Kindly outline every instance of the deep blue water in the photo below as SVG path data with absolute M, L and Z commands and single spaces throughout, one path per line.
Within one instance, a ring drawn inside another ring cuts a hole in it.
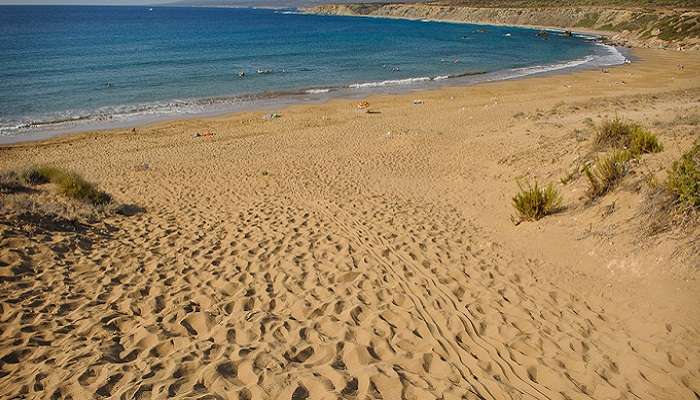
M 138 117 L 232 109 L 243 104 L 280 97 L 313 98 L 328 89 L 343 93 L 363 92 L 372 88 L 407 87 L 450 76 L 488 73 L 505 77 L 533 72 L 564 63 L 576 64 L 609 54 L 611 50 L 584 38 L 551 34 L 547 40 L 538 38 L 535 31 L 516 28 L 384 19 L 303 15 L 290 12 L 257 9 L 54 6 L 0 6 L 0 136 L 41 129 L 57 129 L 97 120 L 124 121 Z M 85 119 L 81 122 L 60 123 L 66 119 Z

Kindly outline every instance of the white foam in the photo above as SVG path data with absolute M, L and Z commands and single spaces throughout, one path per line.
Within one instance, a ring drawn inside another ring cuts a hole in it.
M 568 68 L 572 68 L 578 66 L 588 63 L 594 60 L 596 58 L 593 56 L 586 56 L 585 58 L 562 63 L 546 65 L 541 65 L 514 69 L 511 71 L 515 72 L 516 76 L 524 76 L 539 73 L 555 71 Z
M 7 124 L 0 124 L 0 136 L 4 135 L 8 135 L 14 132 L 22 129 L 26 129 L 31 127 L 31 123 L 11 123 Z
M 608 51 L 608 54 L 603 56 L 598 56 L 596 61 L 601 65 L 607 65 L 605 66 L 613 65 L 617 65 L 625 63 L 629 61 L 616 47 L 608 45 L 604 43 L 600 42 L 596 42 L 596 45 L 600 46 L 604 48 Z
M 576 33 L 574 36 L 584 39 L 589 40 L 598 40 L 599 38 L 600 37 L 586 34 Z
M 305 91 L 305 93 L 310 94 L 318 94 L 327 93 L 331 91 L 331 89 L 309 89 Z
M 411 78 L 396 80 L 389 80 L 374 82 L 358 83 L 349 85 L 348 87 L 353 89 L 379 87 L 390 86 L 405 85 L 417 83 L 422 82 L 429 81 L 433 78 L 427 77 L 417 77 L 415 78 Z
M 607 54 L 601 55 L 590 55 L 583 58 L 561 63 L 546 65 L 542 65 L 513 69 L 505 77 L 501 75 L 493 80 L 518 78 L 530 75 L 555 71 L 578 67 L 586 64 L 590 64 L 596 66 L 606 66 L 619 65 L 629 61 L 615 46 L 607 45 L 598 41 L 596 45 L 603 47 L 607 50 Z

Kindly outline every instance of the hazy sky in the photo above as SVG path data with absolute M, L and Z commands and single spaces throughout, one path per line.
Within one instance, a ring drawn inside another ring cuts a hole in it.
M 166 3 L 175 1 L 173 0 L 0 0 L 0 5 L 7 4 L 91 4 L 114 5 L 123 5 L 146 4 Z

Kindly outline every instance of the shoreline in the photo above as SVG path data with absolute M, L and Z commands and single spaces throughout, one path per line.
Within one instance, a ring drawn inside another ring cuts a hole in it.
M 21 143 L 39 142 L 62 136 L 93 132 L 102 132 L 123 129 L 131 129 L 158 123 L 201 118 L 219 117 L 244 112 L 282 110 L 289 106 L 299 104 L 315 104 L 337 99 L 358 99 L 377 94 L 381 95 L 385 94 L 394 95 L 440 89 L 446 87 L 466 87 L 493 81 L 520 79 L 554 73 L 573 73 L 580 69 L 608 68 L 623 65 L 629 58 L 620 48 L 604 42 L 601 35 L 604 31 L 571 30 L 573 34 L 581 35 L 585 39 L 598 41 L 599 45 L 606 47 L 613 58 L 615 53 L 624 59 L 617 60 L 609 64 L 589 65 L 597 59 L 587 60 L 571 60 L 562 63 L 501 70 L 453 77 L 415 77 L 402 79 L 395 81 L 417 81 L 406 84 L 400 83 L 391 84 L 391 81 L 354 83 L 349 85 L 325 88 L 303 88 L 287 91 L 281 91 L 282 95 L 272 98 L 267 92 L 210 98 L 206 97 L 186 100 L 195 104 L 200 101 L 231 100 L 250 98 L 255 99 L 237 103 L 233 108 L 224 106 L 219 110 L 173 112 L 163 112 L 148 116 L 128 116 L 122 121 L 92 121 L 90 116 L 66 120 L 67 124 L 84 119 L 91 121 L 84 126 L 74 126 L 47 130 L 39 129 L 35 131 L 13 135 L 0 136 L 0 147 Z M 555 32 L 565 32 L 562 28 L 519 25 L 470 23 L 465 21 L 433 19 L 427 20 L 386 16 L 366 16 L 338 15 L 342 17 L 356 17 L 397 19 L 479 26 L 505 26 L 533 30 L 544 29 Z M 532 70 L 521 75 L 519 73 L 526 70 Z M 301 12 L 310 15 L 324 15 Z M 150 106 L 158 106 L 157 102 Z
M 452 88 L 466 88 L 490 83 L 535 78 L 555 74 L 573 74 L 579 71 L 586 71 L 598 69 L 598 65 L 592 66 L 588 61 L 575 65 L 568 65 L 557 69 L 560 64 L 555 64 L 541 68 L 555 67 L 553 69 L 491 79 L 487 78 L 502 71 L 483 74 L 486 79 L 473 81 L 453 82 L 448 80 L 440 81 L 431 78 L 431 83 L 422 83 L 390 86 L 367 89 L 363 92 L 351 93 L 352 87 L 341 88 L 347 92 L 342 93 L 338 90 L 331 92 L 323 92 L 319 98 L 298 100 L 290 98 L 277 98 L 278 102 L 273 101 L 257 104 L 249 103 L 234 111 L 212 111 L 190 114 L 186 113 L 182 114 L 175 113 L 128 121 L 112 126 L 108 124 L 103 127 L 68 128 L 51 132 L 31 133 L 7 136 L 0 136 L 0 148 L 8 146 L 46 142 L 66 136 L 85 134 L 99 134 L 128 129 L 132 130 L 162 124 L 184 121 L 232 117 L 244 113 L 259 113 L 269 111 L 275 111 L 284 112 L 288 107 L 317 105 L 336 100 L 350 102 L 362 99 L 370 99 L 375 96 L 397 96 L 413 94 L 420 97 L 422 94 Z M 617 48 L 619 54 L 627 60 L 635 55 L 632 50 L 624 56 Z M 606 65 L 605 68 L 625 67 L 625 62 L 616 64 Z M 525 67 L 521 70 L 526 70 L 534 67 Z M 512 72 L 516 70 L 506 70 Z

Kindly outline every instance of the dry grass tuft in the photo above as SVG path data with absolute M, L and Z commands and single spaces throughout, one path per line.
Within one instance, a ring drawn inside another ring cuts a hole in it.
M 618 150 L 597 160 L 592 167 L 588 166 L 584 167 L 584 172 L 589 182 L 589 189 L 588 193 L 590 198 L 594 199 L 603 195 L 613 189 L 627 172 L 627 162 L 632 159 L 632 153 L 627 150 Z
M 650 153 L 657 153 L 663 150 L 663 147 L 656 136 L 650 132 L 641 128 L 636 128 L 631 135 L 629 148 L 634 156 Z
M 660 152 L 663 148 L 656 136 L 641 126 L 635 123 L 624 121 L 616 117 L 615 119 L 603 121 L 596 131 L 594 142 L 597 147 L 603 149 L 609 148 L 616 149 L 629 149 L 634 157 L 643 154 Z
M 116 203 L 105 193 L 75 173 L 52 167 L 33 167 L 20 172 L 16 171 L 0 172 L 0 229 L 9 229 L 17 235 L 25 235 L 30 238 L 40 234 L 66 233 L 83 244 L 88 243 L 97 238 L 108 238 L 113 230 L 108 220 L 116 215 L 131 216 L 146 212 L 143 208 L 133 205 Z
M 12 171 L 7 171 L 5 172 L 0 172 L 0 193 L 7 194 L 19 192 L 23 191 L 26 189 L 24 185 L 20 176 L 16 172 Z
M 23 171 L 22 176 L 23 180 L 31 185 L 39 185 L 47 183 L 55 184 L 59 192 L 67 197 L 94 205 L 104 205 L 109 204 L 112 200 L 110 195 L 100 190 L 93 184 L 87 181 L 76 173 L 49 166 L 36 166 Z
M 562 202 L 562 198 L 556 188 L 551 184 L 544 188 L 540 187 L 536 181 L 533 186 L 528 182 L 525 186 L 519 182 L 520 191 L 512 199 L 513 205 L 519 216 L 519 222 L 526 221 L 538 220 L 547 215 L 552 214 L 561 209 Z
M 140 207 L 115 204 L 110 196 L 75 173 L 53 167 L 39 166 L 19 171 L 10 171 L 0 172 L 0 211 L 0 218 L 17 226 L 32 226 L 51 231 L 80 231 L 103 221 L 106 217 L 116 214 L 131 215 L 143 212 Z
M 678 160 L 674 162 L 668 175 L 667 182 L 667 186 L 675 201 L 680 208 L 691 210 L 700 210 L 700 142 L 697 142 L 693 147 Z
M 682 155 L 680 159 L 674 162 L 668 173 L 666 183 L 650 186 L 651 192 L 644 206 L 644 213 L 647 217 L 645 225 L 648 233 L 652 235 L 671 230 L 690 231 L 700 228 L 700 140 L 689 151 Z
M 594 142 L 599 148 L 625 148 L 629 143 L 629 139 L 636 125 L 626 122 L 617 117 L 611 120 L 605 120 L 597 127 Z

